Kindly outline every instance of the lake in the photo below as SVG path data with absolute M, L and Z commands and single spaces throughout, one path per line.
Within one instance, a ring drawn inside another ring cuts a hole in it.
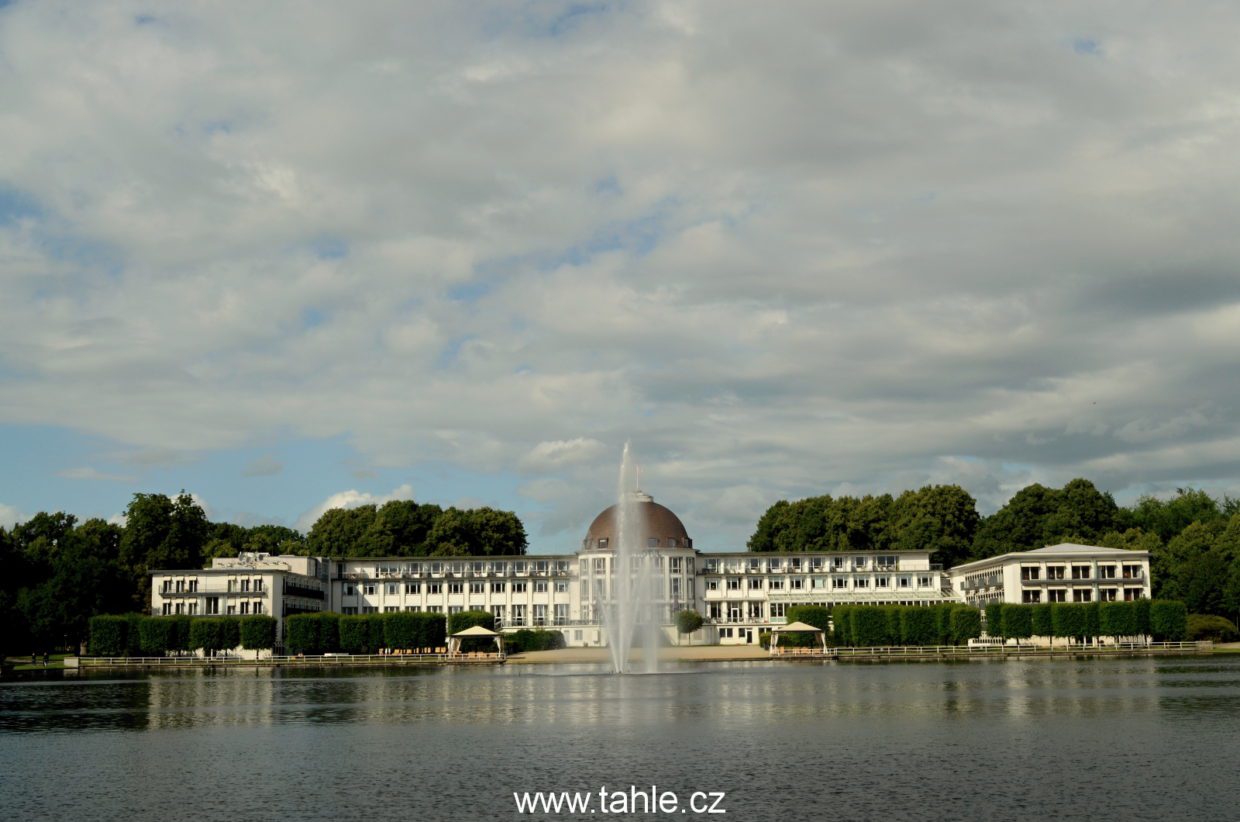
M 102 820 L 414 820 L 518 818 L 513 792 L 589 791 L 595 818 L 609 807 L 642 809 L 652 785 L 680 803 L 667 815 L 708 818 L 685 810 L 715 806 L 717 819 L 1156 819 L 1233 820 L 1240 818 L 1240 656 L 883 664 L 755 662 L 681 666 L 666 674 L 616 677 L 587 666 L 509 666 L 308 672 L 304 670 L 190 671 L 0 683 L 0 799 L 9 818 Z

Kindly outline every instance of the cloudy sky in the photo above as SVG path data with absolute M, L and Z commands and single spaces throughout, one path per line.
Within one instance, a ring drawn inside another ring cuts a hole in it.
M 702 549 L 739 549 L 770 502 L 819 493 L 895 492 L 934 481 L 964 484 L 990 512 L 1022 485 L 1088 476 L 1123 502 L 1186 485 L 1240 494 L 1240 50 L 1240 7 L 1232 3 L 754 2 L 419 4 L 0 2 L 0 523 L 46 509 L 109 517 L 121 513 L 133 491 L 194 492 L 214 518 L 305 526 L 326 506 L 392 498 L 516 509 L 537 552 L 573 550 L 593 514 L 611 501 L 624 440 L 640 454 L 645 488 L 680 514 Z

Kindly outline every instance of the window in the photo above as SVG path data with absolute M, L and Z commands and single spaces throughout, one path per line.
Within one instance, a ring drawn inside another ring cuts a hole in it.
M 195 601 L 189 603 L 187 608 L 186 613 L 190 615 L 196 615 L 198 608 L 198 603 Z
M 438 582 L 431 582 L 433 583 L 428 583 L 427 588 L 428 593 L 433 595 L 437 595 L 441 594 L 442 590 L 442 583 Z
M 1090 579 L 1092 575 L 1090 566 L 1073 565 L 1071 569 L 1071 575 L 1072 579 L 1077 580 Z
M 750 577 L 748 580 L 748 586 L 749 590 L 761 590 L 763 586 L 763 580 L 759 577 Z
M 769 590 L 776 591 L 780 591 L 784 590 L 785 579 L 770 579 L 768 583 Z
M 1076 589 L 1074 592 L 1074 602 L 1080 602 L 1087 603 L 1092 601 L 1092 590 L 1088 589 Z
M 799 591 L 804 589 L 804 577 L 795 577 L 791 579 L 791 590 Z
M 656 537 L 648 537 L 647 542 L 647 548 L 655 548 L 659 547 L 659 539 Z
M 738 577 L 729 577 L 727 580 L 727 589 L 730 591 L 739 591 L 741 588 L 741 579 Z
M 374 595 L 376 592 L 376 584 L 366 584 L 363 590 L 366 595 Z
M 1142 589 L 1138 588 L 1124 588 L 1124 601 L 1134 601 L 1142 598 Z
M 1052 580 L 1060 580 L 1065 579 L 1065 568 L 1062 566 L 1047 566 L 1046 570 L 1047 572 L 1047 579 Z
M 464 589 L 464 583 L 460 582 L 448 582 L 448 592 L 450 595 L 463 593 Z
M 442 613 L 442 606 L 437 605 L 427 606 L 427 612 L 430 613 L 436 613 L 434 614 Z
M 721 603 L 713 602 L 708 604 L 708 617 L 713 620 L 717 620 L 721 619 Z
M 501 594 L 505 592 L 506 584 L 503 582 L 491 582 L 491 593 L 496 594 Z
M 522 604 L 513 605 L 513 624 L 520 626 L 521 625 L 525 625 L 526 606 Z
M 1130 565 L 1126 564 L 1122 566 L 1122 575 L 1124 579 L 1141 579 L 1141 565 Z
M 458 614 L 463 612 L 463 606 L 448 606 L 448 614 L 453 615 Z
M 240 603 L 240 615 L 249 615 L 249 601 L 244 601 Z
M 837 590 L 842 589 L 846 589 L 848 586 L 848 582 L 847 578 L 835 577 L 832 580 L 832 588 Z
M 834 570 L 841 571 L 845 568 L 845 559 L 842 557 L 832 557 L 832 567 Z
M 919 587 L 924 588 L 928 588 L 932 586 L 931 577 L 927 575 L 919 576 Z
M 343 615 L 356 615 L 358 610 L 356 606 L 345 606 L 341 609 Z
M 1041 602 L 1041 592 L 1036 590 L 1026 590 L 1022 592 L 1022 602 L 1028 604 L 1035 604 Z
M 421 611 L 421 608 L 418 606 L 406 606 L 404 611 L 408 612 L 417 613 Z
M 1117 598 L 1117 590 L 1113 588 L 1099 590 L 1099 602 L 1114 602 Z
M 205 613 L 208 615 L 219 615 L 219 597 L 207 597 L 206 600 Z
M 1066 591 L 1063 589 L 1052 589 L 1048 591 L 1048 602 L 1066 602 Z
M 505 613 L 506 609 L 504 605 L 491 605 L 491 611 L 495 621 L 496 627 L 501 627 L 504 621 Z
M 376 606 L 371 606 L 365 605 L 361 607 L 361 614 L 370 614 L 377 613 L 378 610 Z
M 1036 567 L 1021 567 L 1021 579 L 1024 581 L 1029 581 L 1038 580 L 1040 577 L 1040 569 Z
M 1112 565 L 1100 565 L 1098 568 L 1098 577 L 1104 579 L 1112 579 L 1116 578 L 1116 566 Z
M 522 594 L 526 593 L 527 583 L 523 582 L 513 582 L 512 585 L 512 592 L 515 594 Z
M 565 625 L 569 622 L 568 604 L 556 604 L 554 607 L 554 621 L 556 626 Z
M 164 602 L 162 605 L 162 615 L 170 615 L 172 611 L 170 602 Z
M 397 595 L 399 592 L 399 588 L 398 584 L 394 583 L 387 583 L 385 587 L 385 591 L 387 595 Z
M 898 587 L 902 589 L 906 589 L 911 587 L 911 581 L 909 577 L 902 576 L 898 578 Z
M 671 595 L 673 599 L 680 599 L 681 587 L 682 579 L 679 577 L 674 577 L 670 580 L 671 584 Z
M 415 595 L 420 593 L 420 583 L 407 583 L 405 586 L 405 591 L 406 595 Z
M 606 538 L 602 538 L 598 540 L 598 549 L 602 550 L 607 548 L 609 540 Z
M 884 588 L 884 589 L 889 587 L 889 577 L 884 576 L 880 576 L 875 578 L 875 587 L 878 588 Z
M 557 593 L 568 593 L 568 582 L 563 580 L 554 582 L 554 591 Z
M 533 622 L 535 626 L 542 626 L 546 624 L 547 616 L 547 606 L 544 604 L 535 604 L 533 607 Z
M 715 578 L 710 578 L 706 580 L 706 591 L 717 591 L 719 584 L 719 580 Z
M 857 589 L 865 589 L 869 588 L 869 579 L 856 579 L 853 586 Z
M 546 593 L 548 590 L 548 583 L 543 580 L 539 580 L 534 582 L 534 593 Z
M 355 586 L 349 582 L 344 585 L 344 596 L 351 596 L 355 595 Z
M 779 618 L 784 618 L 786 615 L 786 603 L 770 603 L 771 619 Z
M 384 613 L 393 613 L 398 612 L 401 610 L 399 606 L 384 606 Z
M 669 569 L 671 573 L 681 573 L 682 569 L 682 562 L 680 557 L 674 557 L 669 559 Z

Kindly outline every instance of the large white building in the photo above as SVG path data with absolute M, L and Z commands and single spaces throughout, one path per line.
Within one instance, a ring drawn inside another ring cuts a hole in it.
M 950 600 L 982 605 L 996 597 L 1011 602 L 1030 601 L 1035 589 L 1041 601 L 1057 601 L 1060 589 L 1073 592 L 1063 601 L 1082 601 L 1087 580 L 1096 599 L 1115 598 L 1149 597 L 1148 554 L 1082 546 L 1056 546 L 1072 550 L 1062 556 L 1045 549 L 970 563 L 947 573 L 931 563 L 929 550 L 846 551 L 819 553 L 707 553 L 697 550 L 678 516 L 646 495 L 637 494 L 645 530 L 640 543 L 656 571 L 655 607 L 669 639 L 674 639 L 674 614 L 685 609 L 697 610 L 707 621 L 695 642 L 734 644 L 757 644 L 760 632 L 784 622 L 787 607 L 797 604 L 932 604 Z M 616 573 L 616 505 L 595 517 L 577 553 L 554 556 L 373 558 L 334 559 L 293 556 L 246 555 L 216 561 L 205 571 L 152 571 L 152 612 L 158 614 L 220 615 L 265 613 L 282 620 L 290 614 L 322 610 L 358 614 L 416 611 L 450 614 L 468 610 L 491 611 L 499 629 L 544 628 L 561 630 L 569 647 L 603 645 L 599 611 L 610 601 Z M 1033 586 L 1019 577 L 1037 564 L 1046 586 Z M 1091 577 L 1073 579 L 1087 566 Z M 1116 584 L 1106 582 L 1113 566 Z
M 951 587 L 969 604 L 981 607 L 993 602 L 1022 603 L 1127 601 L 1152 597 L 1148 552 L 1065 543 L 1028 551 L 1010 553 L 963 564 L 950 569 Z

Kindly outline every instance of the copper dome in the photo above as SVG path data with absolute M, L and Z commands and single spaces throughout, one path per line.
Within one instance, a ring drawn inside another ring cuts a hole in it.
M 692 548 L 692 542 L 683 524 L 676 514 L 666 507 L 655 502 L 647 495 L 637 492 L 637 502 L 642 508 L 642 515 L 646 533 L 642 535 L 639 545 L 643 547 L 676 548 Z M 612 505 L 597 515 L 589 527 L 582 547 L 588 550 L 611 549 L 615 547 L 616 516 L 618 505 Z

